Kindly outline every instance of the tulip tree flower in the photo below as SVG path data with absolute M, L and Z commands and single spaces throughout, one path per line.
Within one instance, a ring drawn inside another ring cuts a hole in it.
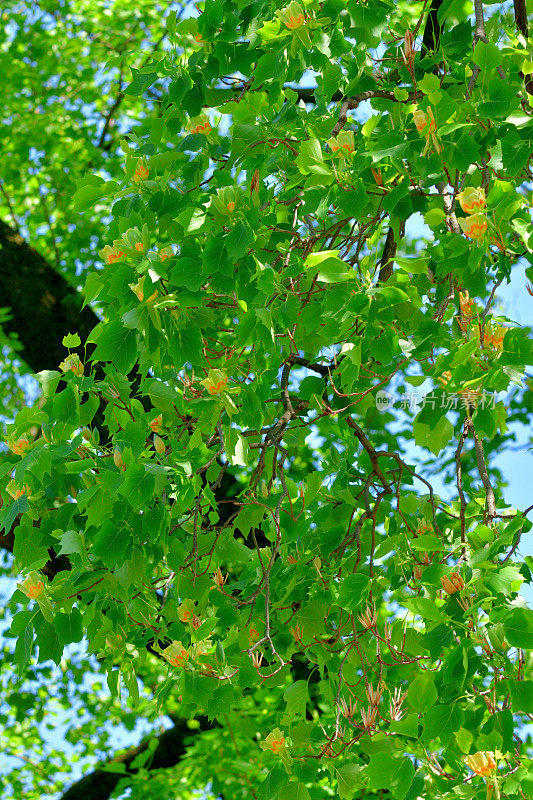
M 8 444 L 10 450 L 16 455 L 22 455 L 30 446 L 30 442 L 26 436 L 23 436 L 18 439 L 10 441 Z
M 277 11 L 276 13 L 281 22 L 290 30 L 294 30 L 302 26 L 305 22 L 305 14 L 303 9 L 299 2 L 293 1 L 285 8 Z
M 172 666 L 183 667 L 185 666 L 189 658 L 188 650 L 178 641 L 173 641 L 168 647 L 161 651 L 163 656 Z
M 174 256 L 174 252 L 172 247 L 173 246 L 169 245 L 168 246 L 161 248 L 158 252 L 161 261 L 163 261 L 168 258 L 170 258 Z
M 147 224 L 144 224 L 141 232 L 137 227 L 128 229 L 122 236 L 121 239 L 115 240 L 114 246 L 124 252 L 126 256 L 137 256 L 142 255 L 149 249 L 150 243 L 150 232 Z
M 306 26 L 306 18 L 304 10 L 299 2 L 293 0 L 289 5 L 275 12 L 280 22 L 293 34 L 293 48 L 292 46 L 293 56 L 298 48 L 298 43 L 300 43 L 306 48 L 310 50 L 312 46 L 309 32 Z
M 12 480 L 6 485 L 6 490 L 11 497 L 16 500 L 21 497 L 26 493 L 28 497 L 31 493 L 29 486 L 25 485 L 20 486 L 16 484 L 14 480 Z
M 459 327 L 465 334 L 469 324 L 474 317 L 474 309 L 477 307 L 474 299 L 470 297 L 468 291 L 459 291 L 459 296 L 461 316 L 458 320 Z
M 195 616 L 194 605 L 192 601 L 187 599 L 182 602 L 178 608 L 178 616 L 181 622 L 185 623 L 187 622 L 191 622 L 194 616 Z
M 127 284 L 135 294 L 140 302 L 142 302 L 144 298 L 144 290 L 143 286 L 147 276 L 142 276 L 136 284 Z M 150 302 L 155 299 L 158 293 L 157 288 L 154 293 L 148 298 L 146 302 Z
M 270 751 L 275 755 L 279 756 L 287 767 L 292 764 L 292 759 L 286 747 L 286 741 L 283 733 L 279 728 L 275 728 L 260 744 L 261 749 Z
M 485 208 L 486 204 L 486 201 L 484 189 L 480 187 L 468 187 L 456 196 L 463 211 L 468 214 L 479 211 Z
M 330 147 L 334 156 L 344 159 L 351 157 L 355 150 L 354 135 L 353 131 L 341 131 L 336 138 L 331 138 L 327 140 L 327 143 Z
M 470 769 L 479 776 L 486 777 L 492 774 L 496 768 L 496 762 L 494 753 L 487 751 L 479 751 L 471 755 L 465 757 L 465 762 Z
M 493 327 L 489 322 L 485 329 L 483 339 L 483 347 L 491 347 L 498 351 L 503 350 L 503 341 L 508 329 L 501 326 L 497 326 Z
M 461 228 L 467 237 L 476 240 L 482 239 L 487 229 L 488 224 L 485 215 L 481 213 L 476 213 L 464 218 L 460 218 L 458 221 Z
M 46 594 L 44 584 L 38 573 L 32 570 L 29 574 L 21 583 L 17 583 L 17 588 L 30 599 L 36 600 L 45 619 L 49 622 L 53 622 L 53 610 L 49 599 Z
M 59 365 L 60 369 L 64 372 L 71 370 L 75 375 L 79 376 L 83 375 L 84 371 L 84 367 L 83 363 L 79 357 L 76 353 L 70 353 Z
M 37 572 L 33 571 L 20 583 L 17 583 L 17 588 L 25 594 L 30 599 L 36 599 L 44 593 L 44 584 Z
M 237 208 L 239 201 L 239 195 L 235 192 L 234 188 L 228 186 L 218 190 L 216 196 L 212 196 L 211 200 L 211 204 L 215 211 L 225 217 L 231 216 Z
M 162 414 L 160 414 L 157 416 L 148 423 L 153 432 L 156 433 L 162 432 L 163 428 L 163 421 Z
M 126 258 L 126 254 L 122 248 L 115 246 L 106 245 L 103 249 L 99 251 L 100 257 L 108 264 L 114 263 L 123 259 Z
M 201 115 L 191 119 L 188 126 L 187 130 L 192 134 L 203 134 L 207 136 L 211 131 L 212 127 L 208 118 L 206 115 Z
M 228 378 L 224 371 L 216 369 L 210 369 L 207 378 L 199 382 L 207 389 L 210 395 L 217 395 L 224 391 L 228 382 Z

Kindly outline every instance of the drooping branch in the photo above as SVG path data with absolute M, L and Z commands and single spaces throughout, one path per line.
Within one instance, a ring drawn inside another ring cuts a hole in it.
M 150 739 L 146 739 L 139 745 L 130 749 L 110 760 L 107 765 L 111 768 L 122 765 L 126 768 L 126 773 L 107 771 L 103 769 L 97 769 L 87 774 L 67 789 L 59 800 L 107 800 L 119 782 L 124 779 L 135 774 L 136 768 L 132 765 L 136 758 L 146 752 L 149 747 Z M 172 728 L 166 731 L 157 738 L 157 744 L 153 753 L 142 767 L 148 770 L 168 769 L 177 765 L 187 752 L 188 739 L 217 726 L 216 722 L 211 724 L 205 716 L 197 719 L 200 724 L 198 728 L 190 729 L 186 719 L 177 720 Z

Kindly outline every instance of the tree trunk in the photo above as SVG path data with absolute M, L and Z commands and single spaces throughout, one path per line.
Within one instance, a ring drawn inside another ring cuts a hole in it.
M 189 728 L 186 720 L 181 719 L 170 729 L 157 737 L 157 745 L 152 755 L 148 758 L 144 768 L 149 770 L 166 769 L 177 765 L 186 753 L 186 740 L 213 727 L 217 727 L 217 723 L 210 723 L 206 717 L 201 717 L 197 720 L 201 727 L 193 729 Z M 98 769 L 89 773 L 67 789 L 59 800 L 106 800 L 122 778 L 127 777 L 128 773 L 109 772 Z M 140 745 L 129 750 L 108 762 L 113 765 L 123 764 L 128 769 L 136 757 L 147 750 L 149 739 Z
M 100 320 L 88 306 L 81 310 L 82 298 L 79 292 L 12 228 L 0 219 L 0 307 L 10 308 L 10 319 L 2 325 L 6 334 L 16 334 L 22 346 L 18 356 L 29 366 L 29 371 L 36 372 L 47 369 L 56 369 L 67 353 L 61 342 L 66 333 L 78 333 L 83 343 Z M 78 354 L 83 358 L 84 351 L 82 347 Z

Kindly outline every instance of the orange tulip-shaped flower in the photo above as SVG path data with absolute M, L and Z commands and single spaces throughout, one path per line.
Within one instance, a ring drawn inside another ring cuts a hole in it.
M 353 154 L 355 150 L 354 135 L 353 131 L 341 131 L 336 138 L 330 138 L 327 142 L 335 156 L 344 158 Z
M 161 260 L 162 261 L 163 261 L 168 258 L 170 258 L 174 256 L 174 252 L 172 247 L 173 246 L 169 245 L 165 247 L 164 247 L 159 250 L 159 256 Z
M 284 734 L 279 728 L 276 728 L 266 737 L 265 741 L 261 742 L 260 745 L 263 750 L 269 750 L 276 754 L 280 754 L 285 749 L 286 745 Z
M 84 371 L 84 366 L 78 355 L 74 353 L 67 356 L 64 361 L 60 363 L 59 367 L 63 372 L 67 372 L 68 370 L 72 370 L 75 375 L 79 376 L 83 375 Z
M 187 600 L 180 604 L 178 611 L 178 616 L 181 622 L 191 622 L 193 618 L 194 614 L 194 610 L 193 606 L 191 602 Z
M 127 256 L 119 247 L 107 245 L 98 253 L 107 264 L 114 263 L 121 260 Z
M 204 115 L 199 116 L 191 119 L 189 123 L 188 130 L 190 133 L 195 134 L 199 133 L 207 136 L 211 132 L 212 128 L 208 117 Z
M 488 225 L 486 217 L 481 213 L 476 213 L 464 218 L 460 218 L 458 221 L 461 228 L 467 237 L 476 240 L 482 239 L 487 229 Z
M 302 26 L 305 22 L 305 14 L 303 9 L 299 2 L 293 1 L 285 8 L 276 12 L 278 17 L 285 26 L 291 30 L 294 30 Z
M 457 198 L 463 211 L 468 214 L 480 211 L 486 207 L 486 199 L 484 189 L 481 187 L 468 187 L 458 194 Z
M 171 666 L 184 667 L 189 658 L 189 654 L 186 648 L 178 641 L 173 641 L 169 646 L 162 651 L 162 654 Z
M 469 324 L 474 316 L 474 310 L 476 306 L 475 300 L 469 296 L 469 294 L 467 290 L 459 292 L 459 296 L 461 316 L 458 320 L 459 326 L 463 332 L 466 332 Z
M 207 389 L 210 395 L 217 395 L 224 391 L 228 382 L 228 378 L 225 372 L 217 369 L 210 369 L 207 378 L 199 382 Z
M 260 635 L 256 628 L 253 625 L 249 628 L 248 637 L 250 645 L 259 640 L 260 636 Z
M 150 427 L 154 433 L 159 433 L 163 431 L 163 423 L 162 414 L 160 414 L 149 422 Z
M 44 592 L 44 583 L 39 577 L 38 573 L 32 571 L 21 583 L 17 583 L 17 588 L 25 594 L 29 599 L 38 599 Z
M 485 777 L 491 775 L 496 768 L 496 762 L 494 753 L 487 751 L 479 751 L 474 754 L 465 757 L 465 762 L 470 769 L 479 776 Z
M 10 450 L 16 455 L 22 455 L 30 446 L 30 440 L 25 436 L 18 438 L 20 439 L 10 441 L 8 444 Z

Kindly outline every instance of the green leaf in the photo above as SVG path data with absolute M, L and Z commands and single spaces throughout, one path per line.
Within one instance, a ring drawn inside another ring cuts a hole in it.
M 44 397 L 47 398 L 53 395 L 61 378 L 61 373 L 56 370 L 44 370 L 37 373 L 36 376 L 40 383 L 42 388 Z
M 287 773 L 283 767 L 277 764 L 267 775 L 265 779 L 260 785 L 258 789 L 258 800 L 276 800 L 282 787 L 288 783 Z
M 505 638 L 510 645 L 514 647 L 526 649 L 533 649 L 533 612 L 530 608 L 514 607 L 504 619 Z
M 91 548 L 91 553 L 96 556 L 100 557 L 106 566 L 112 568 L 122 561 L 129 546 L 131 541 L 130 536 L 127 531 L 119 526 L 114 520 L 106 519 L 99 528 Z
M 334 283 L 343 282 L 349 280 L 353 277 L 351 273 L 346 270 L 346 265 L 338 256 L 338 251 L 321 251 L 310 254 L 306 259 L 305 266 L 311 271 L 316 270 L 318 280 L 327 283 Z
M 516 713 L 524 713 L 533 714 L 533 680 L 511 680 L 510 683 L 511 687 L 512 703 L 513 711 Z
M 226 238 L 225 243 L 229 256 L 234 259 L 240 259 L 254 242 L 254 236 L 249 226 L 245 223 L 237 222 Z
M 58 636 L 59 643 L 62 645 L 67 645 L 74 642 L 80 642 L 83 636 L 82 620 L 81 613 L 75 608 L 69 613 L 59 613 L 55 615 L 53 624 Z
M 60 538 L 61 546 L 58 555 L 68 555 L 73 553 L 77 553 L 81 555 L 86 552 L 82 538 L 78 532 L 73 530 L 66 530 Z
M 60 663 L 63 651 L 63 646 L 60 642 L 55 627 L 44 619 L 41 615 L 37 615 L 35 625 L 36 638 L 35 643 L 39 648 L 39 660 L 42 662 L 52 659 L 57 666 Z
M 352 800 L 355 790 L 363 787 L 363 767 L 358 764 L 347 764 L 335 770 L 337 781 L 337 790 L 341 800 Z
M 473 56 L 474 63 L 478 65 L 483 70 L 491 70 L 502 64 L 502 56 L 500 48 L 491 42 L 486 42 L 479 40 L 475 46 Z
M 158 79 L 157 73 L 151 72 L 146 73 L 131 67 L 132 77 L 132 81 L 124 88 L 123 92 L 127 95 L 140 96 Z
M 408 700 L 411 707 L 416 711 L 423 712 L 435 704 L 438 698 L 438 694 L 431 673 L 425 672 L 420 674 L 410 683 L 408 691 Z
M 433 621 L 441 621 L 443 618 L 443 613 L 430 598 L 416 596 L 408 598 L 404 601 L 405 606 L 413 613 L 418 615 L 425 619 Z
M 445 746 L 454 734 L 461 726 L 464 714 L 461 708 L 456 708 L 453 704 L 447 705 L 436 705 L 429 709 L 425 715 L 423 736 L 425 741 L 429 743 L 433 740 L 440 739 Z
M 389 789 L 394 797 L 403 800 L 407 794 L 412 782 L 414 775 L 414 767 L 411 761 L 407 759 L 399 760 L 387 753 L 379 752 L 371 755 L 369 764 L 364 771 L 368 779 L 369 787 L 374 790 Z
M 126 328 L 119 322 L 109 322 L 104 326 L 98 325 L 89 336 L 88 342 L 95 342 L 97 346 L 92 356 L 92 360 L 110 361 L 120 373 L 127 375 L 132 368 L 137 358 L 137 344 L 135 331 Z
M 13 658 L 13 663 L 17 665 L 22 666 L 29 663 L 33 649 L 34 633 L 33 623 L 31 622 L 25 626 L 23 631 L 18 637 Z
M 361 607 L 368 597 L 369 591 L 369 579 L 367 575 L 356 573 L 343 578 L 339 591 L 338 602 L 340 606 L 351 612 L 356 610 Z
M 291 715 L 299 714 L 305 717 L 306 709 L 306 705 L 308 698 L 308 691 L 307 682 L 303 680 L 300 680 L 295 682 L 285 690 L 284 695 L 287 705 L 286 712 Z
M 279 796 L 280 800 L 310 800 L 310 794 L 304 783 L 300 782 L 292 782 L 280 789 Z

